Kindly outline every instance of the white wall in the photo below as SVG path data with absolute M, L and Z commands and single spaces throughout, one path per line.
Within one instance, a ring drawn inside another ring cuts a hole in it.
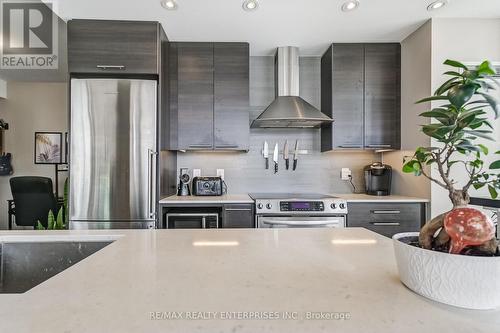
M 0 99 L 5 98 L 7 98 L 7 82 L 4 80 L 0 79 Z
M 500 19 L 434 19 L 432 33 L 432 47 L 433 51 L 432 60 L 432 88 L 434 90 L 444 82 L 446 78 L 441 74 L 450 69 L 442 63 L 447 59 L 452 59 L 465 62 L 480 62 L 487 59 L 491 61 L 500 61 Z M 432 203 L 431 215 L 435 216 L 450 209 L 451 205 L 446 191 L 433 183 L 431 187 Z M 458 166 L 456 171 L 452 172 L 452 176 L 459 184 L 464 182 L 466 177 L 466 172 Z M 500 150 L 500 134 L 498 131 L 500 125 L 497 120 L 497 132 L 496 135 L 498 139 L 496 142 L 488 142 L 488 146 L 493 150 Z M 433 175 L 437 176 L 437 170 L 432 170 Z M 435 103 L 436 106 L 441 103 Z
M 419 117 L 419 114 L 430 109 L 431 103 L 415 104 L 416 100 L 432 95 L 431 83 L 432 31 L 432 21 L 429 20 L 404 40 L 401 44 L 401 114 L 402 151 L 387 152 L 383 154 L 383 161 L 393 167 L 393 183 L 392 190 L 394 194 L 426 198 L 430 199 L 431 191 L 430 181 L 422 176 L 417 177 L 412 174 L 402 173 L 403 157 L 412 155 L 417 147 L 421 146 L 426 147 L 430 145 L 430 139 L 422 133 L 420 125 L 424 124 L 425 118 Z
M 5 150 L 13 154 L 14 176 L 33 175 L 50 177 L 54 178 L 54 166 L 34 165 L 34 131 L 46 131 L 67 132 L 67 83 L 9 82 L 9 98 L 5 100 L 0 100 L 0 117 L 9 123 L 9 130 L 5 131 Z M 0 177 L 0 229 L 7 229 L 7 204 L 6 200 L 12 198 L 9 183 L 9 177 Z M 59 189 L 62 190 L 62 186 L 67 173 L 60 173 L 60 180 Z

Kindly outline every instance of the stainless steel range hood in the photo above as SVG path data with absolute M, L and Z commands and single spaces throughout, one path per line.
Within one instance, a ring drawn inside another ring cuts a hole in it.
M 299 96 L 299 57 L 298 48 L 294 47 L 281 47 L 277 49 L 275 57 L 275 82 L 276 98 L 252 123 L 251 127 L 256 128 L 305 128 L 318 127 L 322 124 L 334 121 Z

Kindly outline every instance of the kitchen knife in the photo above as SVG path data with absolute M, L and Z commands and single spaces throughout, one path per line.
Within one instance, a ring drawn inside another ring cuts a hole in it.
M 286 170 L 289 170 L 289 153 L 288 140 L 286 140 L 284 146 L 283 153 L 283 157 L 285 161 Z
M 299 140 L 296 140 L 295 148 L 294 153 L 293 167 L 293 171 L 295 171 L 297 167 L 297 164 L 299 152 L 298 148 L 299 146 Z
M 264 142 L 263 155 L 265 159 L 265 169 L 269 169 L 269 150 L 267 141 Z
M 278 171 L 278 163 L 279 147 L 277 142 L 275 145 L 273 156 L 274 166 L 274 173 L 276 174 Z

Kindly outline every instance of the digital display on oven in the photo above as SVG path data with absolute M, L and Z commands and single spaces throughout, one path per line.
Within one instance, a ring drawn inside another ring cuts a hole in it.
M 310 202 L 290 202 L 290 206 L 291 210 L 310 210 L 311 208 Z

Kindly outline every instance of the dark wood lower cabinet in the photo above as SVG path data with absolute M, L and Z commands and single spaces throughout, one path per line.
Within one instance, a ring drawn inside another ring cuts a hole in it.
M 229 204 L 223 206 L 222 223 L 222 228 L 255 228 L 254 204 Z
M 385 236 L 390 237 L 397 233 L 406 232 L 417 232 L 425 222 L 426 216 L 426 207 L 425 203 L 348 203 L 348 210 L 347 227 L 362 227 L 378 233 Z
M 214 228 L 255 228 L 255 215 L 254 204 L 248 203 L 224 203 L 207 204 L 165 205 L 161 205 L 161 219 L 159 223 L 160 228 L 177 229 L 189 229 Z

